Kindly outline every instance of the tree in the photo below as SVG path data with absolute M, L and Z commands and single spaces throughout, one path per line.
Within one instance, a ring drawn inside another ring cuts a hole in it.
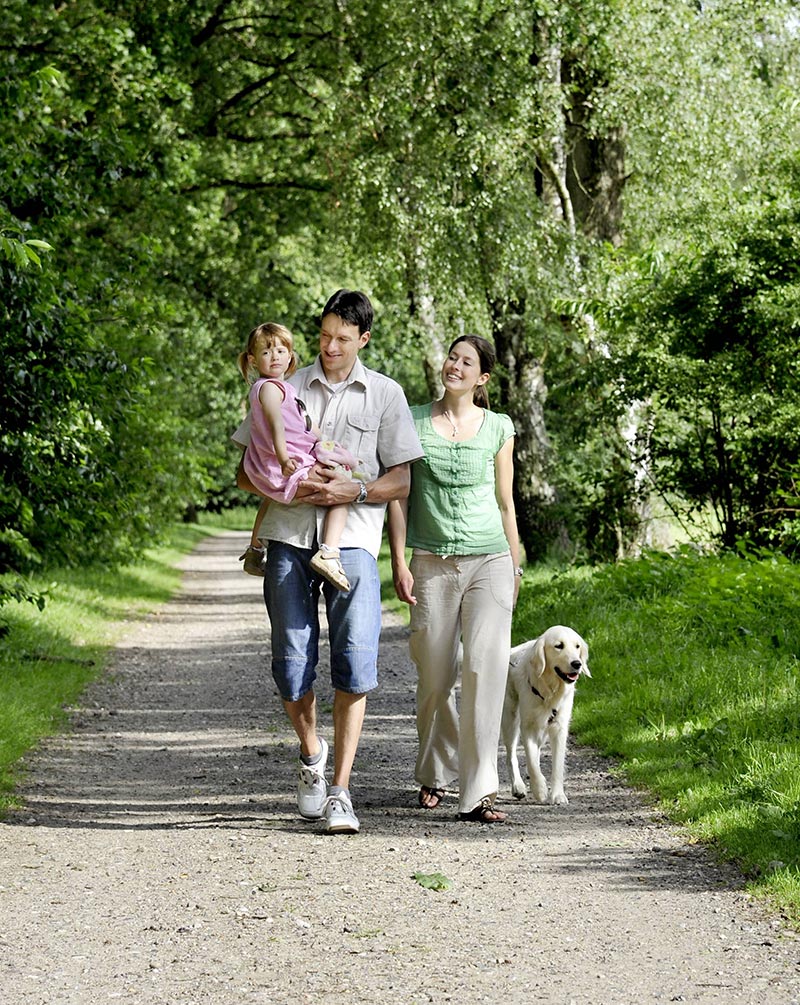
M 602 27 L 595 25 L 587 35 L 578 7 L 547 5 L 537 13 L 517 3 L 446 3 L 420 9 L 413 5 L 349 4 L 348 39 L 353 62 L 341 73 L 344 85 L 331 93 L 331 105 L 347 139 L 332 183 L 344 217 L 374 252 L 374 283 L 386 301 L 407 304 L 407 318 L 397 320 L 422 356 L 428 394 L 438 393 L 438 374 L 446 343 L 465 329 L 478 328 L 494 335 L 504 367 L 499 404 L 511 411 L 519 431 L 517 489 L 522 536 L 530 556 L 541 555 L 554 532 L 553 497 L 544 411 L 547 391 L 543 361 L 566 337 L 551 304 L 580 286 L 580 225 L 596 236 L 615 230 L 621 186 L 620 163 L 604 152 L 611 144 L 591 124 L 591 95 L 605 83 L 587 55 Z M 577 212 L 570 189 L 573 179 L 584 194 Z M 619 132 L 610 129 L 614 144 L 619 145 Z
M 633 337 L 622 335 L 626 353 L 618 358 L 628 392 L 651 401 L 649 444 L 655 480 L 661 492 L 688 503 L 687 517 L 704 522 L 711 512 L 720 543 L 730 549 L 742 542 L 796 553 L 800 544 L 800 493 L 798 489 L 800 446 L 800 364 L 796 350 L 800 333 L 800 215 L 790 192 L 755 213 L 748 207 L 730 214 L 725 238 L 693 256 L 678 256 L 661 272 L 639 285 Z
M 59 6 L 10 0 L 3 9 L 0 138 L 13 155 L 0 166 L 0 246 L 7 289 L 0 342 L 9 370 L 0 464 L 7 479 L 0 512 L 10 567 L 34 563 L 44 544 L 73 556 L 132 554 L 182 509 L 234 499 L 228 436 L 244 393 L 233 362 L 248 329 L 270 317 L 290 324 L 307 356 L 315 339 L 313 309 L 341 284 L 370 290 L 380 310 L 366 358 L 402 381 L 414 400 L 434 392 L 443 351 L 450 338 L 472 328 L 494 336 L 502 363 L 495 405 L 511 412 L 518 429 L 517 502 L 529 557 L 543 555 L 555 542 L 577 556 L 612 557 L 634 542 L 644 466 L 631 451 L 639 408 L 632 333 L 612 323 L 610 303 L 652 341 L 650 359 L 673 352 L 625 301 L 637 257 L 675 249 L 722 247 L 729 203 L 758 206 L 760 188 L 798 136 L 777 126 L 796 92 L 797 38 L 788 1 L 653 4 L 542 0 L 534 9 L 513 0 L 443 0 L 435 5 L 369 0 L 257 3 L 253 0 L 76 1 Z M 39 253 L 35 240 L 53 246 L 37 269 L 23 266 Z
M 163 108 L 181 91 L 175 82 L 155 72 L 148 54 L 136 46 L 126 26 L 91 3 L 81 9 L 11 3 L 4 7 L 4 115 L 0 121 L 5 148 L 15 152 L 2 165 L 3 229 L 20 234 L 25 248 L 44 236 L 54 249 L 40 272 L 24 268 L 18 257 L 3 264 L 2 349 L 7 370 L 2 392 L 3 425 L 0 454 L 3 485 L 0 514 L 3 531 L 2 568 L 26 569 L 49 552 L 71 561 L 128 555 L 151 539 L 199 477 L 198 457 L 181 450 L 179 434 L 186 421 L 170 407 L 162 339 L 153 322 L 168 311 L 154 275 L 163 261 L 152 223 L 165 189 L 161 158 L 168 144 L 170 121 Z

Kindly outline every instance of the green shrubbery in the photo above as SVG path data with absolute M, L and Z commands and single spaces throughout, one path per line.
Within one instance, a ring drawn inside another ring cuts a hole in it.
M 617 358 L 609 364 L 629 405 L 638 401 L 644 419 L 639 434 L 640 456 L 648 462 L 650 479 L 661 493 L 674 497 L 685 518 L 703 521 L 713 512 L 716 537 L 724 547 L 767 547 L 795 557 L 800 546 L 800 465 L 800 359 L 796 350 L 800 320 L 800 216 L 796 203 L 797 172 L 785 171 L 773 178 L 774 191 L 761 208 L 734 206 L 726 213 L 724 232 L 709 239 L 707 247 L 685 249 L 629 287 L 626 306 L 618 318 Z

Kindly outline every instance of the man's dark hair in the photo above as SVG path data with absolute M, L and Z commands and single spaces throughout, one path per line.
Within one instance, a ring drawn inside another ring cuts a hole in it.
M 363 292 L 340 289 L 329 298 L 320 316 L 320 320 L 328 314 L 333 314 L 339 317 L 344 322 L 358 326 L 360 334 L 371 330 L 374 314 L 370 300 Z

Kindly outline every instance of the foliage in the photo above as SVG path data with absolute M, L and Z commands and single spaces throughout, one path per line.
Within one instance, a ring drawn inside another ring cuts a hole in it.
M 730 548 L 741 542 L 797 554 L 800 543 L 800 466 L 800 366 L 796 350 L 800 325 L 800 216 L 793 201 L 778 196 L 757 213 L 747 208 L 730 217 L 725 236 L 705 249 L 666 260 L 660 271 L 635 285 L 629 295 L 633 308 L 627 312 L 621 331 L 616 362 L 625 396 L 648 401 L 647 439 L 642 445 L 650 454 L 652 475 L 660 490 L 687 501 L 689 515 L 703 517 L 710 507 L 714 515 L 720 542 Z
M 501 349 L 501 406 L 510 410 L 527 437 L 525 374 L 541 363 L 548 386 L 544 412 L 550 444 L 548 474 L 556 501 L 542 520 L 544 537 L 569 540 L 569 554 L 598 561 L 617 557 L 641 540 L 649 493 L 648 459 L 636 446 L 637 429 L 647 432 L 647 417 L 636 402 L 619 395 L 609 363 L 616 347 L 611 334 L 585 307 L 607 289 L 609 260 L 603 245 L 570 229 L 566 203 L 554 215 L 542 189 L 559 141 L 575 175 L 581 157 L 600 157 L 604 136 L 624 135 L 628 172 L 625 187 L 626 213 L 618 235 L 621 269 L 643 243 L 671 249 L 694 233 L 698 241 L 726 233 L 725 208 L 735 199 L 749 206 L 779 157 L 775 125 L 795 82 L 787 5 L 775 2 L 750 11 L 740 4 L 652 6 L 648 5 L 566 4 L 531 15 L 517 5 L 459 3 L 412 11 L 404 5 L 367 7 L 354 27 L 354 59 L 343 74 L 344 88 L 329 95 L 350 140 L 336 164 L 333 185 L 356 232 L 375 244 L 380 268 L 374 282 L 388 303 L 400 304 L 390 319 L 426 358 L 452 334 L 470 326 L 493 332 Z M 571 210 L 588 234 L 599 227 L 577 186 L 570 188 Z M 389 31 L 379 50 L 372 48 L 376 12 Z M 549 51 L 560 54 L 561 79 L 548 75 Z M 558 305 L 578 297 L 584 308 L 568 318 Z M 427 387 L 414 393 L 437 393 L 436 366 L 431 360 Z M 646 333 L 634 317 L 624 336 L 642 341 Z
M 681 484 L 652 467 L 650 424 L 677 422 L 685 432 L 695 425 L 695 404 L 688 389 L 674 412 L 663 397 L 652 399 L 638 369 L 642 358 L 649 360 L 650 376 L 663 386 L 688 383 L 682 353 L 667 346 L 663 328 L 670 306 L 666 295 L 660 300 L 661 313 L 646 323 L 643 319 L 653 284 L 663 277 L 665 259 L 673 261 L 675 281 L 705 253 L 712 262 L 716 252 L 736 243 L 747 217 L 759 215 L 766 197 L 788 202 L 797 185 L 781 163 L 794 152 L 800 119 L 796 100 L 797 44 L 792 5 L 779 2 L 759 5 L 719 4 L 626 5 L 626 16 L 617 21 L 620 59 L 611 62 L 606 87 L 596 93 L 598 122 L 624 123 L 626 176 L 621 234 L 616 247 L 594 244 L 581 250 L 583 286 L 556 300 L 568 339 L 548 343 L 549 392 L 546 414 L 552 447 L 552 476 L 561 519 L 575 557 L 608 560 L 654 540 L 649 501 L 653 476 L 669 506 L 680 505 Z M 675 464 L 681 463 L 690 436 L 672 435 L 664 427 L 658 444 L 672 451 Z M 781 279 L 762 287 L 763 300 L 781 297 Z M 707 538 L 708 505 L 692 500 Z M 688 339 L 697 320 L 685 309 L 684 334 Z M 758 389 L 767 399 L 769 388 Z
M 0 610 L 11 602 L 32 604 L 40 611 L 44 610 L 47 597 L 47 590 L 39 591 L 35 589 L 25 580 L 15 576 L 0 576 Z M 4 617 L 0 617 L 0 638 L 8 634 L 9 630 L 8 620 Z
M 208 128 L 198 117 L 203 103 L 191 101 L 196 64 L 184 17 L 168 32 L 161 31 L 182 5 L 162 3 L 150 10 L 84 1 L 66 6 L 14 2 L 5 5 L 3 49 L 8 55 L 0 83 L 5 99 L 0 134 L 15 154 L 0 167 L 3 308 L 2 347 L 8 375 L 0 402 L 4 418 L 0 451 L 3 485 L 0 495 L 0 568 L 30 569 L 56 552 L 71 562 L 125 560 L 157 537 L 165 523 L 187 508 L 202 505 L 211 491 L 218 502 L 231 498 L 235 455 L 227 443 L 244 391 L 232 365 L 245 333 L 261 316 L 254 291 L 265 275 L 245 256 L 259 252 L 217 183 L 203 177 L 219 161 L 205 155 L 195 130 Z M 55 251 L 35 274 L 26 267 L 46 242 Z M 245 270 L 240 299 L 231 304 L 232 277 Z M 271 239 L 262 223 L 259 241 Z
M 0 236 L 0 253 L 7 260 L 14 263 L 18 269 L 28 269 L 32 264 L 41 268 L 41 256 L 37 253 L 41 250 L 50 251 L 54 249 L 47 242 L 32 238 L 26 241 L 22 241 L 10 236 Z
M 245 397 L 233 361 L 249 328 L 271 317 L 295 329 L 304 360 L 315 350 L 314 310 L 340 285 L 369 289 L 378 307 L 376 332 L 364 359 L 400 379 L 416 401 L 436 390 L 436 356 L 449 336 L 469 328 L 494 334 L 502 351 L 494 405 L 512 412 L 531 456 L 540 449 L 528 434 L 531 373 L 541 374 L 542 480 L 549 480 L 555 501 L 540 523 L 543 546 L 566 540 L 570 556 L 600 560 L 623 553 L 635 536 L 644 494 L 642 466 L 632 452 L 632 413 L 613 371 L 619 333 L 585 309 L 569 317 L 562 303 L 620 302 L 631 257 L 650 245 L 662 250 L 721 247 L 727 222 L 720 208 L 737 201 L 748 213 L 797 142 L 796 47 L 789 2 L 692 4 L 540 3 L 535 10 L 506 0 L 448 0 L 434 5 L 376 0 L 259 5 L 254 0 L 48 3 L 11 0 L 2 6 L 0 140 L 10 153 L 0 166 L 0 266 L 4 295 L 0 343 L 8 375 L 2 395 L 0 553 L 3 568 L 26 571 L 57 553 L 76 563 L 98 555 L 111 563 L 136 553 L 180 512 L 224 507 L 241 499 L 231 482 L 237 456 L 227 443 Z M 636 386 L 635 357 L 625 347 L 646 335 L 651 360 L 672 350 L 658 328 L 633 315 L 621 341 L 625 387 Z M 613 145 L 624 152 L 624 216 L 618 198 L 602 220 L 604 159 Z M 664 407 L 665 441 L 680 452 L 686 445 L 688 385 L 678 411 Z M 788 318 L 778 275 L 763 285 L 762 323 L 771 309 Z M 794 506 L 790 472 L 767 500 L 772 510 Z M 774 518 L 767 540 L 783 545 L 788 533 Z M 623 245 L 612 264 L 604 240 Z M 769 388 L 754 388 L 761 410 Z
M 800 917 L 800 901 L 797 808 L 800 803 L 800 709 L 797 702 L 800 671 L 800 625 L 796 616 L 800 570 L 781 556 L 750 559 L 729 555 L 714 557 L 687 549 L 675 554 L 656 553 L 612 566 L 555 574 L 542 569 L 528 577 L 515 614 L 515 642 L 537 635 L 551 623 L 572 624 L 589 642 L 592 679 L 582 685 L 576 698 L 573 722 L 578 738 L 618 758 L 629 779 L 653 792 L 673 817 L 738 861 L 758 888 L 774 892 Z
M 22 267 L 19 258 L 0 264 L 3 299 L 2 349 L 7 368 L 2 397 L 0 525 L 13 533 L 3 535 L 0 568 L 31 568 L 52 548 L 73 561 L 129 555 L 156 534 L 193 477 L 194 460 L 180 457 L 175 439 L 182 423 L 167 406 L 160 375 L 152 362 L 161 336 L 144 338 L 155 306 L 146 294 L 154 244 L 133 218 L 152 211 L 160 177 L 151 160 L 163 138 L 162 100 L 171 88 L 116 22 L 96 8 L 83 19 L 73 11 L 39 7 L 28 21 L 29 4 L 6 4 L 6 48 L 13 50 L 0 82 L 12 114 L 2 122 L 16 155 L 3 162 L 4 217 L 22 234 L 44 233 L 55 251 L 36 273 Z M 39 67 L 42 49 L 60 62 L 61 68 Z

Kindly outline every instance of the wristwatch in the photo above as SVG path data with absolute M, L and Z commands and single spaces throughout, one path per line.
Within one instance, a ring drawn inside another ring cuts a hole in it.
M 522 567 L 517 567 L 514 569 L 514 573 L 515 577 L 522 577 L 524 573 L 524 571 Z
M 354 502 L 360 504 L 366 502 L 367 498 L 367 487 L 366 482 L 360 479 L 357 479 L 359 483 L 359 493 Z

